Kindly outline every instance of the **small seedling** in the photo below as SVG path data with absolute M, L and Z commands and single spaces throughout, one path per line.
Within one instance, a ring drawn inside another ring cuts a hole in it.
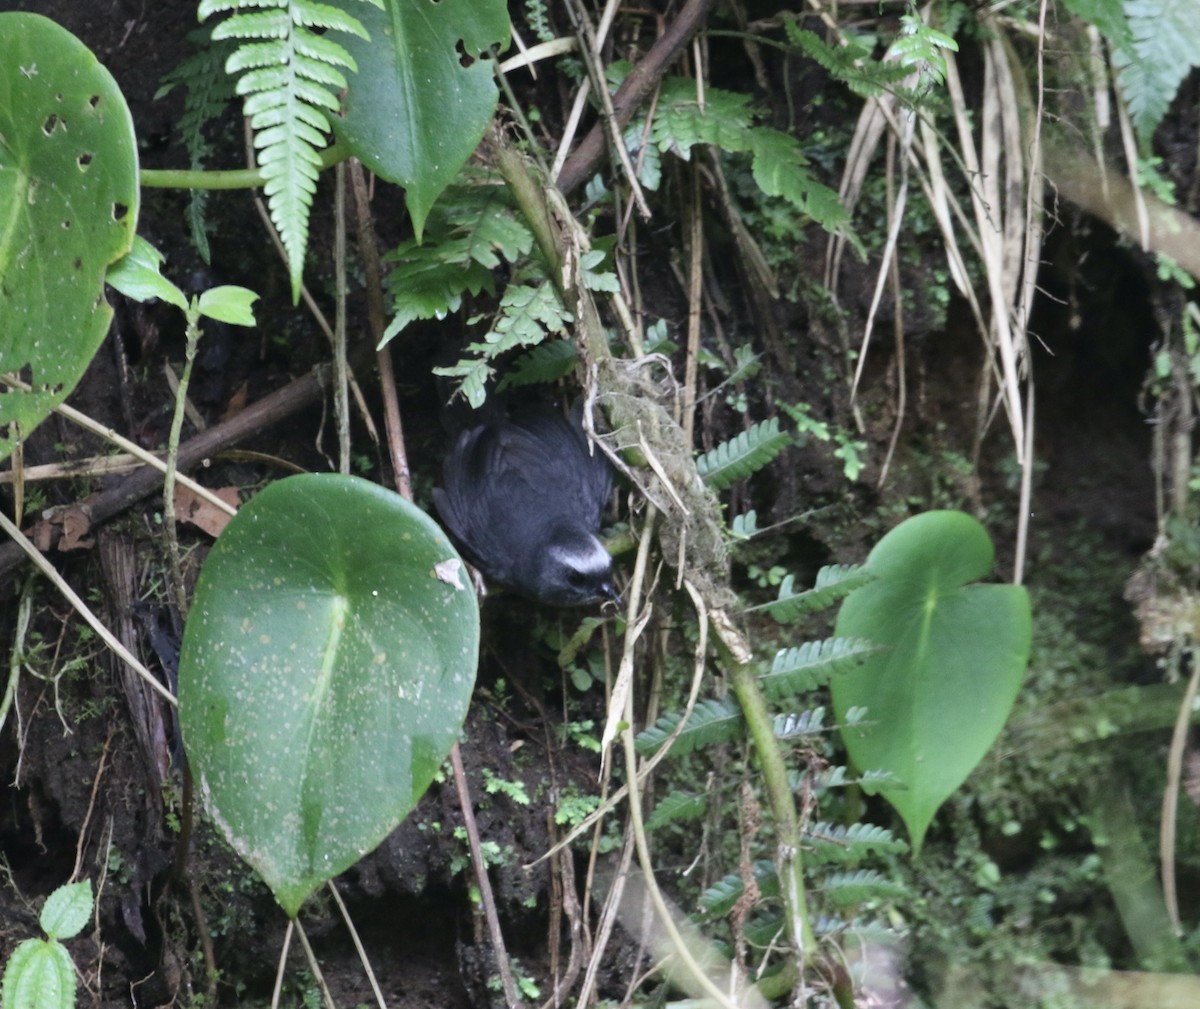
M 0 1009 L 71 1009 L 75 1006 L 76 972 L 70 954 L 60 941 L 74 937 L 83 929 L 92 913 L 93 899 L 90 880 L 61 886 L 48 896 L 39 917 L 39 923 L 47 939 L 26 939 L 18 945 L 9 958 L 0 989 Z

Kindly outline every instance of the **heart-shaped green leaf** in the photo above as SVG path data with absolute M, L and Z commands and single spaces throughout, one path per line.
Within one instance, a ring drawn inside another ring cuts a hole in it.
M 831 686 L 835 710 L 841 723 L 852 706 L 868 707 L 867 727 L 844 728 L 842 735 L 854 764 L 862 770 L 889 770 L 903 785 L 879 789 L 905 820 L 916 852 L 938 807 L 963 781 L 984 756 L 1005 723 L 1027 666 L 1031 635 L 1030 605 L 1024 587 L 968 584 L 990 574 L 994 555 L 991 540 L 979 522 L 960 512 L 940 511 L 914 516 L 889 533 L 872 552 L 865 567 L 876 579 L 852 592 L 841 607 L 835 630 L 839 636 L 865 638 L 886 647 L 857 669 L 833 680 Z
M 458 735 L 473 688 L 479 640 L 478 608 L 465 568 L 439 526 L 409 502 L 365 480 L 332 475 L 305 475 L 273 483 L 244 506 L 218 539 L 202 570 L 185 633 L 180 664 L 180 716 L 187 752 L 209 811 L 239 854 L 261 874 L 286 912 L 293 917 L 308 894 L 370 851 L 399 823 L 426 789 Z
M 43 16 L 27 13 L 1 13 L 0 18 L 0 373 L 16 374 L 31 386 L 30 392 L 0 387 L 0 459 L 4 459 L 74 388 L 106 334 L 112 312 L 103 294 L 106 267 L 130 250 L 139 206 L 137 151 L 131 115 L 113 77 L 73 35 Z
M 494 111 L 498 95 L 490 60 L 479 58 L 493 46 L 506 47 L 510 35 L 507 7 L 503 0 L 384 0 L 384 10 L 366 6 L 355 12 L 370 35 L 370 42 L 349 36 L 341 40 L 357 64 L 357 73 L 351 76 L 344 117 L 334 119 L 335 130 L 363 163 L 379 176 L 406 188 L 406 200 L 418 237 L 434 200 L 457 174 L 477 146 Z

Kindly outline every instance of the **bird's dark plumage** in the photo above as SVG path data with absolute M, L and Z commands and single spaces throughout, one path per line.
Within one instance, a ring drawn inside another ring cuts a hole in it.
M 577 415 L 568 418 L 546 406 L 515 413 L 505 421 L 481 424 L 461 433 L 443 466 L 443 487 L 432 492 L 437 511 L 465 557 L 492 581 L 547 604 L 561 606 L 580 605 L 619 597 L 612 584 L 612 560 L 596 536 L 611 487 L 611 466 L 600 451 L 591 451 Z

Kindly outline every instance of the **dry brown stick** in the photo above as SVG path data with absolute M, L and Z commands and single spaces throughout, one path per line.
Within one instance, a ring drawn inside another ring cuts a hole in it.
M 622 130 L 628 124 L 636 110 L 650 94 L 664 75 L 669 66 L 703 26 L 716 0 L 688 0 L 677 18 L 669 24 L 663 34 L 630 72 L 612 99 L 613 116 L 616 130 Z M 565 164 L 557 180 L 558 188 L 567 195 L 584 182 L 596 169 L 604 155 L 608 127 L 603 123 L 597 123 Z
M 454 779 L 484 913 L 507 1005 L 514 1009 L 522 1004 L 509 961 L 494 896 L 483 855 L 481 838 L 474 817 L 472 801 L 457 739 L 450 753 L 454 774 Z M 351 183 L 355 206 L 360 255 L 364 266 L 369 320 L 373 343 L 378 346 L 384 331 L 384 314 L 382 292 L 382 270 L 370 210 L 365 176 L 360 161 L 351 160 Z M 411 482 L 389 349 L 385 347 L 377 352 L 381 389 L 384 403 L 387 444 L 393 466 L 397 491 L 407 500 L 412 500 Z
M 320 399 L 325 383 L 326 366 L 322 365 L 248 407 L 236 416 L 199 434 L 179 447 L 178 469 L 193 469 L 208 458 L 276 424 Z M 89 496 L 74 506 L 84 510 L 93 526 L 109 520 L 143 498 L 159 490 L 162 485 L 162 473 L 147 467 L 135 472 L 113 488 Z M 0 579 L 12 571 L 25 555 L 15 543 L 0 545 Z M 367 363 L 361 350 L 352 360 L 352 366 L 362 367 Z
M 382 342 L 385 326 L 381 261 L 371 219 L 365 174 L 358 159 L 350 159 L 350 176 L 355 208 L 359 250 L 363 264 L 366 284 L 368 319 L 373 345 L 378 346 Z M 412 500 L 411 477 L 396 394 L 390 351 L 386 346 L 376 352 L 384 399 L 386 443 L 394 473 L 397 491 L 408 500 Z

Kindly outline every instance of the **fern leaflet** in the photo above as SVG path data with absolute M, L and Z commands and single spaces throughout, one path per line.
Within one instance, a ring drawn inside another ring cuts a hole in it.
M 765 694 L 774 699 L 798 694 L 826 684 L 834 675 L 859 667 L 866 658 L 878 650 L 877 646 L 865 639 L 851 638 L 829 638 L 822 641 L 807 642 L 799 647 L 780 650 L 775 657 L 770 671 L 758 678 Z
M 749 608 L 745 612 L 767 611 L 778 623 L 792 623 L 807 614 L 826 607 L 846 596 L 852 591 L 871 580 L 872 576 L 865 568 L 853 565 L 833 565 L 820 569 L 813 589 L 797 593 L 794 589 L 794 576 L 787 575 L 781 584 L 777 599 L 772 602 Z
M 573 370 L 578 360 L 578 354 L 574 343 L 568 340 L 553 340 L 541 344 L 519 356 L 506 371 L 496 390 L 503 391 L 507 388 L 534 384 L 551 383 L 568 374 Z
M 698 748 L 741 738 L 745 732 L 743 715 L 735 700 L 729 696 L 700 701 L 695 707 L 684 729 L 671 745 L 671 757 L 682 757 Z M 644 756 L 652 755 L 662 747 L 682 720 L 682 712 L 673 712 L 660 717 L 654 726 L 640 732 L 635 740 L 637 751 Z
M 688 822 L 701 818 L 707 810 L 707 802 L 705 797 L 685 790 L 675 790 L 658 803 L 645 822 L 645 830 L 653 830 L 674 822 Z
M 792 436 L 780 430 L 778 418 L 772 418 L 767 421 L 756 424 L 749 430 L 716 447 L 697 460 L 697 470 L 706 484 L 715 490 L 723 490 L 737 480 L 747 477 L 763 467 L 790 443 Z
M 698 910 L 707 918 L 715 918 L 723 916 L 731 911 L 744 892 L 744 884 L 739 874 L 730 874 L 715 883 L 702 893 L 698 899 Z M 753 866 L 754 877 L 763 896 L 772 897 L 778 895 L 778 881 L 774 863 L 769 860 L 757 860 Z
M 773 718 L 773 730 L 775 737 L 781 740 L 786 740 L 818 734 L 825 730 L 824 719 L 826 710 L 822 705 L 816 708 L 801 712 L 778 714 Z
M 855 823 L 848 826 L 819 822 L 805 829 L 805 840 L 810 850 L 810 859 L 829 862 L 855 862 L 870 852 L 901 853 L 909 849 L 905 841 L 895 838 L 891 831 L 875 825 L 864 823 Z
M 847 872 L 833 872 L 821 880 L 820 888 L 833 905 L 840 908 L 852 907 L 873 900 L 899 900 L 909 895 L 908 887 L 874 869 L 861 869 Z
M 294 301 L 298 301 L 308 237 L 308 219 L 320 164 L 318 151 L 326 146 L 330 127 L 328 114 L 340 110 L 337 92 L 347 87 L 347 80 L 340 68 L 357 69 L 349 53 L 327 35 L 314 31 L 349 33 L 365 39 L 367 34 L 358 20 L 338 8 L 308 0 L 201 0 L 197 15 L 203 21 L 215 13 L 235 12 L 212 30 L 212 40 L 237 39 L 241 43 L 226 61 L 226 73 L 240 76 L 235 91 L 244 98 L 244 110 L 252 128 L 270 214 L 287 254 Z M 363 0 L 381 7 L 382 0 Z

